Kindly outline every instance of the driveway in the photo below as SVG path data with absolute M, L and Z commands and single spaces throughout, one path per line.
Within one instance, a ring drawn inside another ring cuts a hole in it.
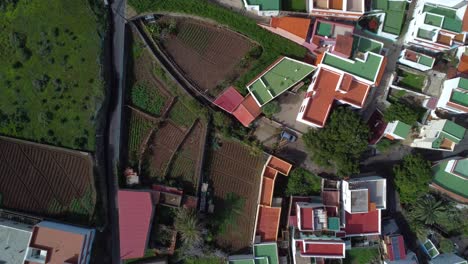
M 287 91 L 280 96 L 276 99 L 281 107 L 281 111 L 273 116 L 274 120 L 280 123 L 301 133 L 306 133 L 310 127 L 309 126 L 298 121 L 296 121 L 296 118 L 303 100 L 305 92 L 294 93 Z

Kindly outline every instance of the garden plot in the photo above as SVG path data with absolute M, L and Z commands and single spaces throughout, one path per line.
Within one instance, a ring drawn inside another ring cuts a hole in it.
M 254 44 L 246 38 L 236 33 L 226 29 L 192 19 L 171 18 L 177 22 L 177 33 L 163 40 L 162 43 L 166 51 L 183 72 L 202 90 L 212 90 L 223 81 L 227 79 L 235 79 L 245 70 L 238 66 L 241 61 L 254 46 Z
M 7 138 L 0 137 L 0 181 L 1 207 L 7 208 L 48 217 L 64 218 L 70 221 L 87 224 L 94 212 L 96 197 L 94 185 L 92 160 L 90 155 L 79 152 Z
M 222 211 L 223 205 L 223 201 L 229 194 L 233 193 L 244 199 L 245 203 L 243 208 L 242 215 L 238 215 L 237 220 L 237 224 L 228 228 L 225 233 L 218 235 L 217 242 L 224 246 L 231 246 L 233 251 L 248 247 L 252 239 L 255 222 L 254 216 L 256 213 L 256 209 L 259 185 L 261 177 L 262 167 L 265 161 L 263 156 L 251 156 L 247 147 L 237 142 L 224 140 L 221 144 L 220 148 L 212 152 L 209 162 L 209 179 L 214 190 L 215 202 L 215 214 L 217 209 Z

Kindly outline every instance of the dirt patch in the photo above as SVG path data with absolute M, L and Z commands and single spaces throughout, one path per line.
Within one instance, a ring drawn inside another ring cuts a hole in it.
M 0 182 L 1 206 L 4 207 L 45 216 L 66 216 L 66 214 L 72 213 L 91 216 L 94 211 L 96 196 L 94 185 L 92 160 L 89 156 L 77 151 L 73 151 L 1 137 L 0 142 Z
M 243 70 L 238 65 L 254 44 L 246 38 L 229 30 L 200 21 L 192 19 L 170 18 L 177 22 L 177 33 L 166 38 L 162 42 L 163 46 L 168 54 L 185 74 L 203 91 L 215 89 L 217 85 L 227 79 L 236 79 Z
M 237 217 L 237 225 L 231 227 L 223 234 L 217 237 L 217 242 L 224 247 L 231 247 L 233 252 L 247 247 L 250 245 L 254 230 L 256 209 L 258 190 L 260 182 L 262 166 L 264 164 L 264 160 L 262 156 L 256 157 L 250 155 L 248 148 L 239 143 L 232 141 L 223 141 L 221 147 L 213 152 L 211 156 L 210 165 L 209 176 L 214 192 L 215 199 L 219 201 L 215 205 L 215 210 L 223 206 L 222 200 L 230 193 L 234 193 L 245 199 L 245 202 L 242 214 Z

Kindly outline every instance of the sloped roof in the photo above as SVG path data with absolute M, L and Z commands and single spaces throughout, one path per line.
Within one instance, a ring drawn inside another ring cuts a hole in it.
M 271 27 L 278 28 L 282 29 L 291 33 L 305 40 L 307 37 L 311 22 L 311 19 L 306 18 L 292 17 L 287 16 L 285 17 L 272 17 L 270 23 Z
M 217 97 L 213 103 L 222 109 L 229 113 L 232 113 L 242 102 L 244 98 L 243 97 L 233 86 L 231 86 L 226 89 Z
M 406 258 L 406 254 L 404 240 L 402 235 L 398 235 L 394 236 L 388 237 L 389 243 L 386 244 L 387 251 L 388 257 L 390 261 L 403 260 Z
M 468 55 L 463 54 L 460 59 L 460 61 L 458 67 L 458 72 L 468 74 Z M 467 13 L 468 15 L 468 12 L 466 12 Z
M 344 241 L 340 240 L 338 241 L 316 240 L 314 241 L 306 241 L 309 242 L 314 242 L 312 243 L 307 243 L 305 247 L 305 249 L 303 249 L 301 253 L 304 254 L 319 256 L 340 256 L 344 257 L 344 253 L 345 245 Z
M 248 127 L 252 121 L 253 122 L 261 113 L 261 109 L 250 94 L 246 96 L 242 102 L 232 113 L 245 127 Z
M 119 219 L 120 249 L 120 255 L 121 259 L 126 259 L 143 257 L 146 249 L 153 212 L 153 204 L 150 192 L 125 190 L 118 190 L 118 197 Z
M 346 57 L 350 57 L 353 49 L 353 45 L 352 44 L 354 39 L 352 35 L 338 35 L 336 39 L 336 44 L 334 50 L 346 56 Z
M 272 168 L 278 171 L 282 174 L 287 176 L 289 173 L 292 167 L 293 166 L 289 163 L 281 159 L 271 155 L 268 163 L 267 166 Z
M 432 172 L 434 176 L 433 179 L 433 184 L 435 183 L 440 187 L 448 191 L 461 196 L 466 199 L 468 199 L 468 180 L 464 179 L 461 177 L 457 176 L 450 172 L 446 170 L 449 161 L 445 161 L 436 165 L 432 168 Z
M 261 236 L 261 241 L 263 242 L 276 241 L 278 232 L 280 218 L 281 212 L 281 207 L 271 207 L 259 205 L 258 220 L 256 232 L 257 235 Z

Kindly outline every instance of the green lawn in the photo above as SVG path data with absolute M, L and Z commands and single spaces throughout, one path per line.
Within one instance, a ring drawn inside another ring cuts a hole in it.
M 346 257 L 343 262 L 345 264 L 362 264 L 367 263 L 365 264 L 374 263 L 379 263 L 375 261 L 378 261 L 380 256 L 378 249 L 379 248 L 353 248 L 353 249 L 346 251 Z
M 2 88 L 0 99 L 0 134 L 61 146 L 92 151 L 95 147 L 95 127 L 96 115 L 103 99 L 103 84 L 101 77 L 100 59 L 102 46 L 100 36 L 103 32 L 98 19 L 104 19 L 103 14 L 95 15 L 92 10 L 102 10 L 95 7 L 91 7 L 89 3 L 94 1 L 79 0 L 75 1 L 57 0 L 44 1 L 30 0 L 7 5 L 6 11 L 0 12 L 0 27 L 3 34 L 0 35 L 0 84 Z
M 402 77 L 398 84 L 398 86 L 404 87 L 414 91 L 421 92 L 424 86 L 424 81 L 425 83 L 426 76 L 417 74 L 414 74 L 406 71 L 400 70 L 398 70 L 398 77 Z
M 283 0 L 282 3 L 282 10 L 293 11 L 302 12 L 306 12 L 306 0 Z

